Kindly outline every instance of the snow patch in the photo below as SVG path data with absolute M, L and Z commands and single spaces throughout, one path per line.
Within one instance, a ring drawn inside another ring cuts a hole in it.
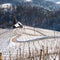
M 3 8 L 8 8 L 12 7 L 12 4 L 8 3 L 4 3 L 6 4 L 1 4 L 0 7 Z
M 35 36 L 31 37 L 27 38 L 28 37 L 22 38 L 24 37 L 17 38 L 17 42 L 26 42 L 33 41 L 38 39 L 39 40 L 41 38 L 47 38 L 47 36 Z
M 24 0 L 27 2 L 31 2 L 33 0 Z
M 60 2 L 56 2 L 56 4 L 60 4 Z
M 13 42 L 12 41 L 9 45 L 9 47 L 15 46 L 15 43 Z

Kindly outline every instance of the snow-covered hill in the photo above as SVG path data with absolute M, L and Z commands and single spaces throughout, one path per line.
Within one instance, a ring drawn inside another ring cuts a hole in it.
M 23 26 L 25 27 L 22 29 L 18 28 L 9 30 L 7 29 L 0 29 L 0 51 L 2 54 L 2 56 L 3 60 L 7 59 L 6 60 L 8 59 L 9 60 L 10 57 L 8 56 L 11 56 L 12 60 L 14 59 L 15 60 L 17 55 L 18 56 L 19 56 L 20 59 L 20 50 L 21 52 L 21 56 L 23 56 L 23 58 L 26 57 L 25 54 L 28 56 L 30 56 L 27 54 L 32 54 L 28 52 L 31 51 L 32 52 L 33 50 L 35 55 L 32 56 L 39 55 L 40 49 L 44 49 L 44 53 L 46 51 L 46 47 L 48 47 L 48 53 L 52 53 L 56 52 L 59 57 L 58 52 L 60 51 L 59 47 L 60 49 L 60 39 L 59 41 L 60 38 L 55 38 L 57 37 L 55 36 L 59 36 L 60 37 L 60 32 L 55 31 L 51 30 L 44 29 L 31 27 L 27 26 Z M 47 37 L 49 36 L 53 37 L 54 35 L 54 38 L 49 39 L 51 38 Z M 44 33 L 46 36 L 43 36 Z M 37 52 L 37 53 L 34 52 L 38 51 Z M 41 39 L 36 39 L 39 38 Z M 31 41 L 29 40 L 32 39 Z M 23 41 L 22 43 L 20 42 Z M 24 52 L 24 57 L 23 55 Z M 17 51 L 18 49 L 18 53 Z M 55 56 L 54 54 L 53 56 Z M 29 59 L 25 58 L 27 59 L 27 60 Z M 24 60 L 26 59 L 24 59 L 22 59 Z M 39 32 L 41 33 L 38 33 Z M 18 40 L 20 41 L 17 41 Z M 30 41 L 27 41 L 28 40 Z

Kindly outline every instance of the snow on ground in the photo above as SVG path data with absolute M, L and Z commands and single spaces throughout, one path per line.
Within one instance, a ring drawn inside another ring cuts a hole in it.
M 56 2 L 56 4 L 60 4 L 60 0 L 59 2 Z
M 1 33 L 0 38 L 0 50 L 2 50 L 7 47 L 10 42 L 10 38 L 14 35 L 10 32 L 12 31 L 7 29 L 6 30 L 5 32 L 2 28 L 2 32 L 0 29 L 1 32 L 0 33 Z
M 48 50 L 49 54 L 51 52 L 57 51 L 56 47 L 57 49 L 57 47 L 60 48 L 59 45 L 60 47 L 60 38 L 50 38 L 52 39 L 48 38 L 50 39 L 45 39 L 33 41 L 30 42 L 20 43 L 20 41 L 26 41 L 27 39 L 27 41 L 36 39 L 40 37 L 43 37 L 41 38 L 48 36 L 55 36 L 53 35 L 58 36 L 60 37 L 60 32 L 51 30 L 43 29 L 39 28 L 35 28 L 27 26 L 23 26 L 25 27 L 22 29 L 19 28 L 13 29 L 8 30 L 10 29 L 1 29 L 0 27 L 0 53 L 1 51 L 4 55 L 4 49 L 7 54 L 8 54 L 9 49 L 10 50 L 13 56 L 15 54 L 17 49 L 21 48 L 23 53 L 24 50 L 24 53 L 29 52 L 29 46 L 31 51 L 36 49 L 38 52 L 42 47 L 43 45 L 44 47 L 45 51 L 47 46 L 48 48 L 49 52 Z M 18 39 L 18 43 L 17 41 Z
M 5 9 L 13 7 L 12 6 L 12 4 L 10 3 L 4 3 L 6 4 L 2 4 L 1 3 L 0 8 L 5 8 Z
M 25 2 L 31 2 L 33 0 L 25 0 Z
M 28 40 L 30 39 L 31 41 L 32 37 L 34 39 L 37 37 L 41 36 L 42 37 L 44 33 L 44 35 L 49 36 L 54 36 L 55 33 L 56 36 L 60 36 L 60 32 L 56 31 L 55 32 L 51 30 L 43 29 L 30 27 L 27 26 L 27 28 L 25 25 L 24 29 L 20 30 L 22 29 L 9 29 L 11 30 L 7 29 L 0 29 L 0 50 L 3 46 L 4 49 L 5 45 L 7 48 L 8 44 L 9 42 L 10 44 L 10 39 L 17 34 L 19 34 L 21 31 L 22 36 L 18 37 L 17 40 L 20 39 L 21 40 L 25 40 L 23 39 Z M 35 31 L 36 29 L 36 33 Z M 40 34 L 41 32 L 42 34 Z M 35 30 L 34 31 L 34 29 L 35 29 Z M 18 32 L 18 30 L 19 30 L 19 31 Z M 38 32 L 37 33 L 37 31 L 38 31 Z M 23 33 L 24 33 L 24 34 L 23 35 Z M 29 36 L 29 34 L 30 34 L 30 35 Z M 35 35 L 36 35 L 36 36 L 35 37 Z

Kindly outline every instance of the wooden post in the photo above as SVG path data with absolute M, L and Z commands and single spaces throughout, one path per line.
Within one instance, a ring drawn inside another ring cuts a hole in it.
M 42 45 L 43 56 L 43 60 L 44 60 L 44 55 L 45 51 L 44 50 L 44 46 Z
M 48 55 L 48 46 L 46 49 L 46 55 Z
M 60 60 L 60 47 L 59 49 L 59 60 Z
M 19 56 L 20 58 L 18 59 L 22 60 L 21 57 L 21 42 L 20 44 L 19 48 L 20 46 L 19 51 L 20 55 Z
M 42 48 L 40 51 L 40 60 L 42 60 Z
M 25 60 L 25 54 L 24 56 L 25 50 L 24 52 L 25 44 L 24 42 L 23 45 L 23 56 Z
M 34 60 L 34 50 L 32 50 L 32 57 L 33 55 L 32 60 Z
M 2 53 L 0 53 L 0 60 L 2 60 Z
M 49 60 L 48 50 L 48 46 L 46 49 L 45 57 L 46 55 L 46 60 L 48 59 Z
M 28 43 L 29 53 L 29 60 L 31 56 L 30 46 L 30 42 Z
M 17 49 L 16 60 L 18 60 L 18 51 Z
M 11 52 L 9 50 L 9 59 L 11 60 Z

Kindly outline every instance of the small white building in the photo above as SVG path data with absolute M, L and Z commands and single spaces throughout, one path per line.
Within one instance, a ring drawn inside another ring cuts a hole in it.
M 21 22 L 17 22 L 17 23 L 13 25 L 13 28 L 20 28 L 18 27 L 23 28 L 23 26 Z
M 0 7 L 2 9 L 5 11 L 11 11 L 16 10 L 16 6 L 10 3 L 4 3 L 6 4 L 1 4 Z
M 4 3 L 6 4 L 2 4 L 1 3 L 0 8 L 7 9 L 11 8 L 12 6 L 12 4 L 10 3 Z

